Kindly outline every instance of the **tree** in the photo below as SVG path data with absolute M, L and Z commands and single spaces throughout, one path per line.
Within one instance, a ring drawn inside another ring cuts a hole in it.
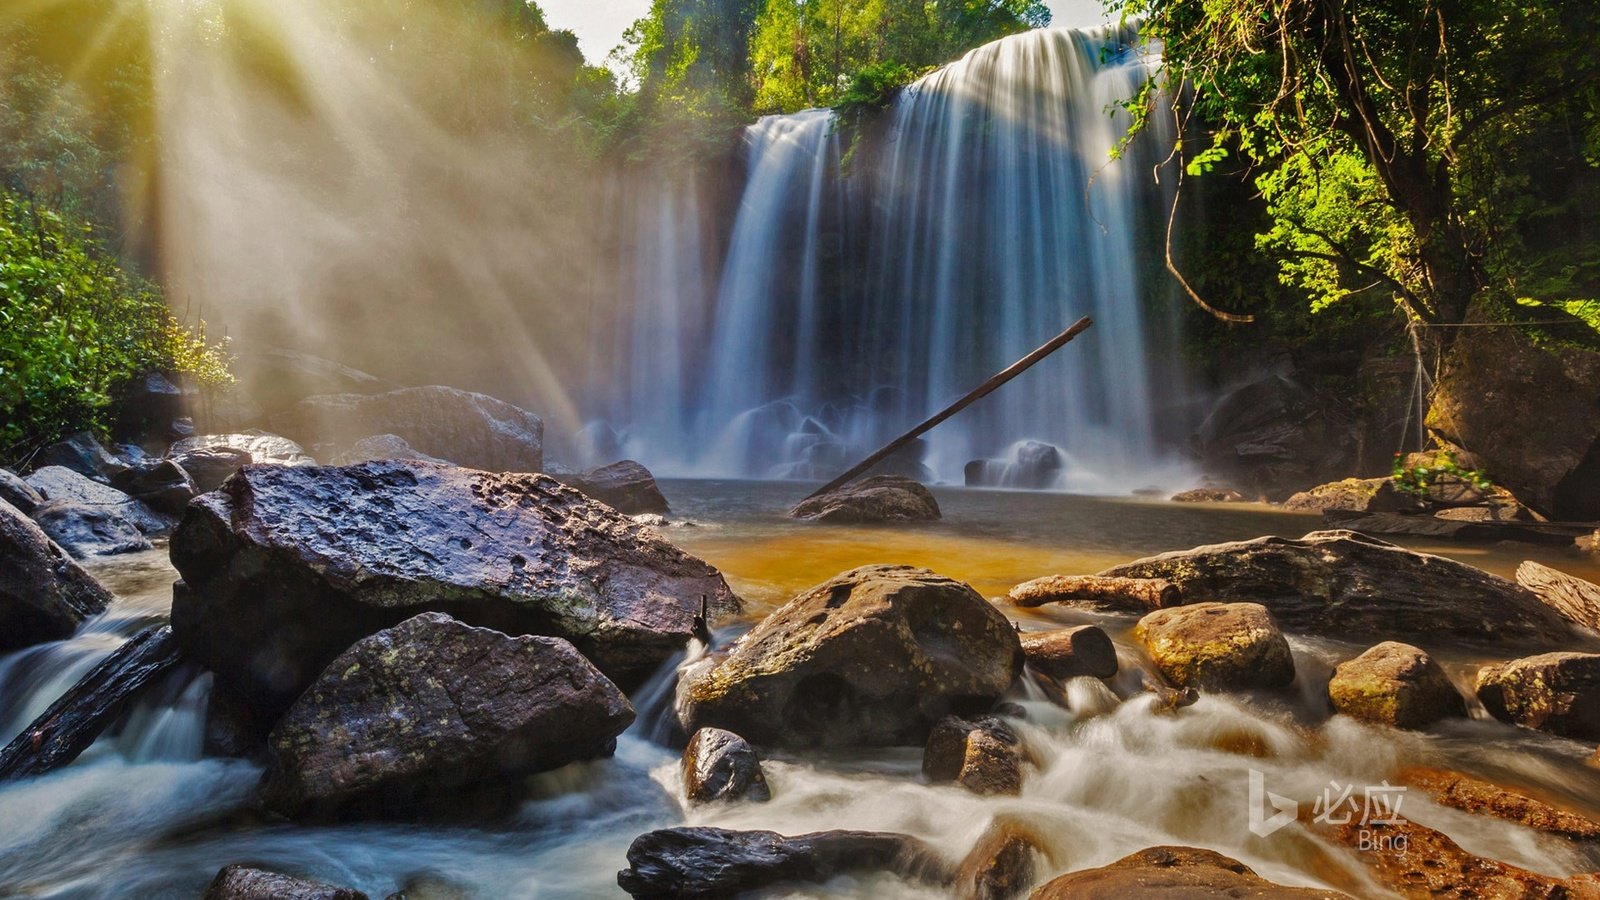
M 1600 158 L 1600 57 L 1593 49 L 1600 32 L 1600 4 L 1579 0 L 1129 0 L 1126 13 L 1146 17 L 1144 32 L 1164 49 L 1164 75 L 1135 100 L 1135 112 L 1146 121 L 1162 91 L 1192 90 L 1191 111 L 1211 127 L 1210 144 L 1190 159 L 1190 173 L 1207 171 L 1235 152 L 1255 171 L 1273 223 L 1258 244 L 1280 260 L 1282 278 L 1310 292 L 1315 306 L 1374 291 L 1393 298 L 1413 321 L 1434 325 L 1459 325 L 1475 300 L 1505 306 L 1520 297 L 1515 266 L 1506 267 L 1506 243 L 1520 228 L 1503 195 L 1559 163 Z

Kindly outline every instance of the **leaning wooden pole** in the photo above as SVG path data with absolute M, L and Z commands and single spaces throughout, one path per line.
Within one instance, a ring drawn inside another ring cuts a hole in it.
M 808 496 L 807 500 L 836 490 L 858 477 L 906 445 L 1019 375 L 1072 340 L 1093 324 L 1091 317 L 1083 317 L 1049 341 L 989 379 L 969 393 L 891 442 Z

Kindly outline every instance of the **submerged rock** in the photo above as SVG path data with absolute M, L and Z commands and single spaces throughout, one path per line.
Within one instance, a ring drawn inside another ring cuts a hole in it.
M 1265 606 L 1252 603 L 1200 603 L 1150 613 L 1139 621 L 1134 632 L 1164 677 L 1177 686 L 1217 690 L 1273 690 L 1287 687 L 1295 678 L 1294 662 L 1287 641 Z
M 770 801 L 771 793 L 761 768 L 760 760 L 754 748 L 740 736 L 726 730 L 708 727 L 699 729 L 690 739 L 682 758 L 682 770 L 686 797 L 692 803 L 746 799 L 758 802 Z
M 905 566 L 868 566 L 849 571 L 796 597 L 743 636 L 717 665 L 686 676 L 680 688 L 680 713 L 688 730 L 708 725 L 728 728 L 758 743 L 789 747 L 921 745 L 942 716 L 986 710 L 1012 685 L 1022 668 L 1022 651 L 1015 631 L 1007 620 L 969 586 L 929 571 Z
M 908 835 L 857 831 L 831 831 L 788 837 L 769 831 L 736 831 L 719 828 L 668 828 L 643 834 L 632 843 L 626 856 L 630 867 L 618 873 L 618 885 L 632 896 L 642 898 L 686 898 L 731 897 L 785 883 L 819 883 L 844 875 L 890 872 L 902 877 L 942 884 L 950 878 L 946 864 L 926 845 Z
M 643 465 L 632 460 L 624 460 L 590 469 L 578 474 L 563 476 L 557 479 L 589 496 L 627 515 L 648 514 L 664 514 L 670 511 L 667 500 L 661 493 L 651 472 Z
M 201 900 L 369 900 L 368 895 L 362 892 L 290 876 L 241 864 L 225 866 L 210 884 Z
M 112 600 L 111 594 L 55 544 L 36 523 L 5 501 L 0 501 L 0 652 L 8 652 L 38 643 L 69 638 L 83 621 L 106 610 Z
M 1024 754 L 1020 739 L 1005 721 L 993 715 L 969 719 L 948 715 L 934 726 L 925 749 L 922 764 L 923 775 L 932 783 L 953 782 L 978 795 L 1020 794 Z
M 404 459 L 443 463 L 448 461 L 418 451 L 402 438 L 392 434 L 383 434 L 363 438 L 357 441 L 346 450 L 333 457 L 332 464 L 336 466 L 351 465 L 373 460 Z
M 1044 838 L 1035 830 L 1015 818 L 997 818 L 961 864 L 955 878 L 955 895 L 963 900 L 1012 900 L 1025 896 L 1037 879 L 1045 864 L 1053 864 Z
M 908 478 L 889 475 L 874 475 L 849 484 L 829 493 L 803 501 L 788 513 L 793 518 L 839 524 L 938 520 L 942 515 L 936 499 L 925 486 Z
M 487 395 L 437 385 L 405 388 L 377 394 L 346 393 L 308 397 L 273 418 L 274 426 L 307 445 L 347 446 L 374 434 L 394 434 L 422 453 L 469 467 L 496 472 L 540 472 L 543 468 L 543 421 L 532 413 Z
M 1350 531 L 1314 532 L 1299 540 L 1275 537 L 1206 546 L 1144 559 L 1106 571 L 1109 576 L 1166 579 L 1178 587 L 1184 603 L 1250 601 L 1267 606 L 1281 626 L 1293 631 L 1370 640 L 1402 639 L 1424 645 L 1437 641 L 1544 646 L 1565 645 L 1573 634 L 1568 623 L 1531 593 L 1506 579 L 1449 559 L 1415 552 Z
M 1481 668 L 1477 680 L 1477 696 L 1492 716 L 1525 727 L 1574 738 L 1600 739 L 1600 653 L 1554 652 Z
M 1447 770 L 1418 767 L 1404 770 L 1397 779 L 1410 787 L 1422 791 L 1438 804 L 1468 812 L 1487 815 L 1515 822 L 1534 830 L 1577 841 L 1600 841 L 1600 822 L 1483 780 Z
M 1106 866 L 1072 872 L 1050 881 L 1031 895 L 1034 900 L 1117 900 L 1130 897 L 1191 898 L 1249 898 L 1261 900 L 1348 900 L 1347 895 L 1333 891 L 1282 886 L 1265 880 L 1243 863 L 1210 850 L 1185 847 L 1161 846 L 1138 851 Z
M 616 738 L 635 718 L 623 694 L 568 642 L 559 638 L 507 635 L 485 628 L 473 628 L 437 612 L 425 613 L 363 639 L 341 654 L 292 706 L 272 732 L 263 796 L 269 807 L 290 816 L 352 815 L 413 816 L 443 802 L 462 804 L 479 797 L 479 787 L 505 798 L 516 794 L 506 786 L 518 777 L 613 753 Z
M 119 515 L 115 508 L 70 501 L 49 501 L 36 508 L 33 515 L 39 527 L 57 544 L 75 558 L 80 559 L 150 550 L 154 546 L 143 532 L 131 521 Z
M 1367 721 L 1408 729 L 1422 729 L 1444 718 L 1466 716 L 1465 702 L 1443 669 L 1425 652 L 1413 646 L 1392 641 L 1379 644 L 1337 667 L 1328 688 L 1330 701 L 1337 712 Z
M 1033 670 L 1056 679 L 1064 679 L 1081 676 L 1108 678 L 1116 674 L 1119 666 L 1114 644 L 1102 628 L 1091 625 L 1084 625 L 1046 632 L 1024 633 L 1020 639 L 1026 659 Z
M 463 621 L 513 634 L 541 634 L 567 638 L 625 689 L 639 684 L 689 641 L 704 597 L 716 615 L 739 609 L 739 602 L 715 568 L 677 549 L 658 534 L 542 475 L 489 473 L 411 461 L 374 461 L 344 468 L 248 466 L 221 489 L 194 500 L 171 543 L 172 560 L 184 579 L 173 600 L 173 626 L 188 653 L 258 703 L 280 711 L 306 688 L 322 669 L 356 640 L 427 610 L 445 610 Z

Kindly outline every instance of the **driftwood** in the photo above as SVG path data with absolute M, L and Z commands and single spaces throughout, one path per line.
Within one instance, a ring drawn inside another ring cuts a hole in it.
M 1517 582 L 1567 619 L 1585 628 L 1600 632 L 1600 585 L 1575 577 L 1532 561 L 1523 561 L 1516 573 Z
M 830 493 L 847 484 L 920 436 L 1016 377 L 1073 339 L 1093 324 L 1091 318 L 1083 317 L 1068 328 L 1015 363 L 993 376 L 961 398 L 872 454 L 862 461 L 806 497 L 805 501 Z
M 1051 603 L 1063 603 L 1103 610 L 1141 613 L 1176 605 L 1181 602 L 1179 589 L 1168 580 L 1156 578 L 1136 578 L 1083 575 L 1076 576 L 1054 575 L 1029 581 L 1012 588 L 1006 597 L 1014 606 L 1035 607 Z
M 129 702 L 153 680 L 171 670 L 180 659 L 169 625 L 148 628 L 123 644 L 54 703 L 0 752 L 0 782 L 41 775 L 71 763 L 117 718 Z

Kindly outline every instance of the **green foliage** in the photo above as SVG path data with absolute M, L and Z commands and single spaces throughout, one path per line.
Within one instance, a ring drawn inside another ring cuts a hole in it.
M 1405 454 L 1395 454 L 1392 475 L 1396 488 L 1402 492 L 1424 498 L 1428 497 L 1441 476 L 1446 476 L 1466 482 L 1478 490 L 1486 493 L 1492 491 L 1495 485 L 1483 471 L 1462 466 L 1451 451 L 1444 451 L 1435 455 L 1428 465 L 1407 466 Z
M 8 192 L 0 194 L 0 456 L 10 459 L 73 430 L 104 428 L 106 408 L 119 388 L 134 377 L 152 370 L 189 373 L 205 384 L 228 384 L 226 342 L 208 341 L 203 324 L 192 330 L 177 322 L 154 287 L 128 275 L 101 252 L 86 226 Z

